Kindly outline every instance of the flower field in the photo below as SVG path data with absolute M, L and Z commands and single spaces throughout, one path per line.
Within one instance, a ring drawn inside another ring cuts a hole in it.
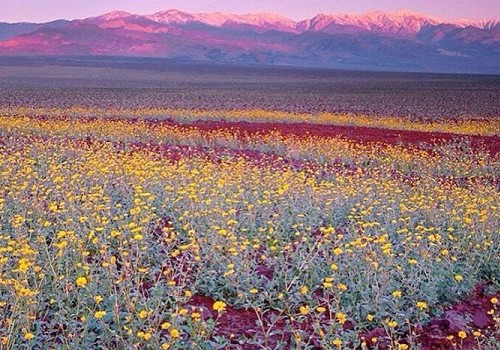
M 500 131 L 497 119 L 427 121 L 410 119 L 323 114 L 313 115 L 255 110 L 247 111 L 130 110 L 118 111 L 79 108 L 52 110 L 31 108 L 11 110 L 3 108 L 0 120 L 0 349 L 390 349 L 497 349 L 500 336 Z

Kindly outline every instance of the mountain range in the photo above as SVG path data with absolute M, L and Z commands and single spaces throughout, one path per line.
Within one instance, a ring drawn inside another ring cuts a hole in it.
M 309 19 L 297 21 L 272 13 L 253 13 L 242 15 L 219 13 L 189 13 L 176 10 L 167 10 L 148 15 L 139 15 L 121 11 L 111 12 L 100 16 L 68 21 L 62 20 L 45 23 L 0 23 L 0 55 L 5 56 L 87 56 L 92 55 L 119 56 L 158 57 L 187 61 L 212 61 L 224 63 L 231 62 L 248 64 L 281 65 L 352 69 L 408 71 L 475 73 L 500 73 L 500 20 L 473 21 L 469 20 L 448 21 L 425 15 L 403 10 L 391 13 L 376 11 L 358 15 L 340 14 L 321 14 Z

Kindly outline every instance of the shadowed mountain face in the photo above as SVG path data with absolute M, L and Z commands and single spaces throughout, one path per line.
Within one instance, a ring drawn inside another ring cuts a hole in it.
M 65 20 L 59 20 L 55 21 L 41 24 L 27 23 L 0 23 L 0 41 L 6 40 L 19 35 L 30 33 L 42 28 L 52 28 L 59 27 L 63 26 L 69 22 Z
M 375 12 L 359 15 L 341 15 L 319 14 L 313 18 L 297 22 L 281 16 L 265 13 L 241 15 L 218 13 L 191 14 L 175 10 L 168 10 L 149 15 L 137 15 L 124 12 L 112 12 L 101 16 L 71 21 L 58 21 L 42 24 L 21 23 L 17 24 L 0 23 L 0 55 L 95 55 L 160 57 L 186 60 L 288 65 L 319 67 L 375 70 L 452 72 L 471 73 L 500 73 L 500 22 L 496 20 L 486 21 L 465 21 L 447 22 L 431 17 L 406 11 L 391 13 Z

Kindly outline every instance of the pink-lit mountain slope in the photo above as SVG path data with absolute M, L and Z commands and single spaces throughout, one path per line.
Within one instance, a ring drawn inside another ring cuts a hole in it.
M 214 27 L 235 27 L 239 26 L 251 28 L 258 30 L 272 30 L 296 32 L 297 23 L 289 18 L 269 13 L 252 13 L 244 15 L 227 14 L 218 12 L 214 13 L 207 13 L 191 14 L 175 10 L 167 10 L 150 15 L 146 17 L 156 22 L 174 25 L 183 25 L 195 23 L 203 24 Z
M 297 22 L 282 16 L 266 13 L 255 13 L 243 15 L 219 13 L 189 13 L 176 10 L 168 10 L 149 15 L 139 15 L 118 11 L 80 20 L 60 21 L 44 24 L 0 24 L 0 55 L 96 55 L 161 57 L 188 60 L 203 60 L 223 62 L 242 62 L 256 64 L 276 64 L 357 69 L 434 71 L 500 73 L 500 24 L 498 20 L 477 21 L 461 20 L 453 22 L 407 11 L 388 13 L 377 11 L 359 15 L 339 14 L 320 14 L 312 18 Z

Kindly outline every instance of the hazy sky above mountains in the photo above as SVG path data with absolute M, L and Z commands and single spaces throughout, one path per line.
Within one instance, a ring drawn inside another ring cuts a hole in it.
M 374 10 L 391 11 L 405 9 L 447 19 L 489 19 L 500 18 L 500 0 L 248 0 L 242 1 L 232 0 L 69 0 L 0 0 L 0 22 L 44 22 L 60 18 L 68 19 L 83 18 L 98 15 L 115 10 L 122 10 L 139 14 L 148 14 L 172 8 L 189 12 L 227 12 L 241 14 L 252 12 L 270 12 L 284 15 L 297 20 L 309 18 L 319 13 L 361 13 Z

